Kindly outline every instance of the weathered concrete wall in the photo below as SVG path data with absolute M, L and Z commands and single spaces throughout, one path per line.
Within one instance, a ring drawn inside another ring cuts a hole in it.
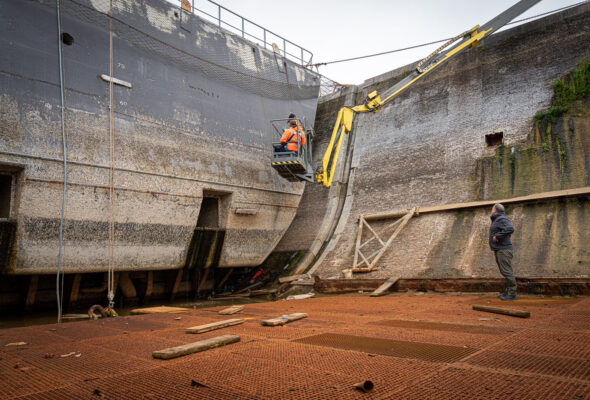
M 313 122 L 320 82 L 317 75 L 291 62 L 286 62 L 286 73 L 279 70 L 275 54 L 159 0 L 114 1 L 112 58 L 109 49 L 109 0 L 62 1 L 63 29 L 75 38 L 72 46 L 64 45 L 65 117 L 68 153 L 68 186 L 64 232 L 64 271 L 69 272 L 105 271 L 109 263 L 108 221 L 111 217 L 109 200 L 110 104 L 109 84 L 98 78 L 113 66 L 113 76 L 133 84 L 131 89 L 115 85 L 113 89 L 114 180 L 115 270 L 179 268 L 184 265 L 185 254 L 197 220 L 204 189 L 222 196 L 220 225 L 227 232 L 219 266 L 258 266 L 277 244 L 295 215 L 304 186 L 283 181 L 270 166 L 271 143 L 275 138 L 268 120 L 285 117 L 290 111 Z M 0 88 L 0 172 L 20 168 L 10 216 L 17 222 L 16 248 L 8 273 L 52 273 L 56 266 L 63 179 L 55 2 L 41 1 L 3 2 L 0 6 Z M 251 216 L 234 212 L 240 207 L 255 211 Z
M 588 186 L 590 181 L 589 114 L 588 102 L 579 102 L 561 119 L 551 126 L 551 134 L 534 122 L 534 114 L 548 108 L 553 94 L 552 84 L 574 68 L 590 47 L 590 6 L 584 5 L 497 34 L 413 86 L 375 114 L 358 114 L 351 176 L 345 205 L 335 234 L 315 267 L 315 274 L 332 277 L 352 264 L 359 214 L 485 199 L 497 199 L 547 191 Z M 498 275 L 492 255 L 487 246 L 488 210 L 430 214 L 414 218 L 379 263 L 385 269 L 371 274 L 374 278 L 396 275 L 404 277 L 485 277 Z M 509 207 L 508 211 L 515 225 L 516 273 L 521 276 L 567 276 L 588 275 L 590 264 L 590 215 L 588 197 Z M 370 80 L 358 90 L 363 96 L 375 89 L 384 90 L 403 77 L 403 69 Z M 484 135 L 503 131 L 504 146 L 486 147 Z M 304 227 L 318 216 L 311 214 L 296 217 Z

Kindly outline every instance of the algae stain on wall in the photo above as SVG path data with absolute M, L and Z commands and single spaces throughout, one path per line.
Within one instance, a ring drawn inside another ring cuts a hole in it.
M 586 186 L 590 181 L 588 134 L 587 130 L 590 118 L 590 56 L 582 58 L 575 69 L 553 84 L 554 93 L 550 109 L 535 114 L 532 131 L 525 143 L 509 146 L 499 145 L 495 151 L 495 155 L 477 160 L 475 170 L 475 198 L 480 199 L 496 199 L 520 196 L 548 191 L 567 189 Z

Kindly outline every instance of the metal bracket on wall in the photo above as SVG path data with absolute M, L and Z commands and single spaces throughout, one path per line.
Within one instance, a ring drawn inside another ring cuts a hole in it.
M 106 82 L 111 82 L 114 84 L 122 86 L 129 88 L 132 88 L 132 84 L 126 81 L 121 80 L 110 76 L 105 74 L 101 74 L 103 75 L 100 75 L 100 78 Z
M 182 6 L 180 12 L 180 27 L 184 30 L 190 33 L 192 30 L 191 24 L 192 8 L 191 3 L 187 0 L 182 0 Z

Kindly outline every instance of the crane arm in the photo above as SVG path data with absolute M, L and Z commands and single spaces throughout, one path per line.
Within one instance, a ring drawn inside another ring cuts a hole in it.
M 416 69 L 411 72 L 404 78 L 387 90 L 380 97 L 375 90 L 369 94 L 363 104 L 352 107 L 346 106 L 340 109 L 332 133 L 331 139 L 323 157 L 320 172 L 316 174 L 316 181 L 326 187 L 331 187 L 344 135 L 350 132 L 356 113 L 377 112 L 384 104 L 400 94 L 420 79 L 432 72 L 447 62 L 452 58 L 470 48 L 477 46 L 481 40 L 487 37 L 510 21 L 542 0 L 522 0 L 517 3 L 482 26 L 478 25 L 452 39 L 419 63 Z M 463 39 L 451 47 L 446 49 L 450 45 L 460 39 Z

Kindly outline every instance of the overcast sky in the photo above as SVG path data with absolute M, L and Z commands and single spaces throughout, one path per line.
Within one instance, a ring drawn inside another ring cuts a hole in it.
M 331 61 L 401 48 L 454 36 L 478 24 L 483 24 L 514 4 L 518 0 L 424 0 L 420 1 L 398 0 L 353 0 L 300 0 L 296 1 L 272 0 L 216 0 L 221 5 L 311 51 L 315 62 Z M 399 67 L 426 56 L 439 45 L 433 45 L 399 53 L 320 67 L 320 73 L 338 82 L 356 84 L 361 83 L 366 79 Z M 580 0 L 543 0 L 516 19 L 523 18 L 581 2 Z M 195 7 L 204 7 L 206 0 L 195 0 Z

